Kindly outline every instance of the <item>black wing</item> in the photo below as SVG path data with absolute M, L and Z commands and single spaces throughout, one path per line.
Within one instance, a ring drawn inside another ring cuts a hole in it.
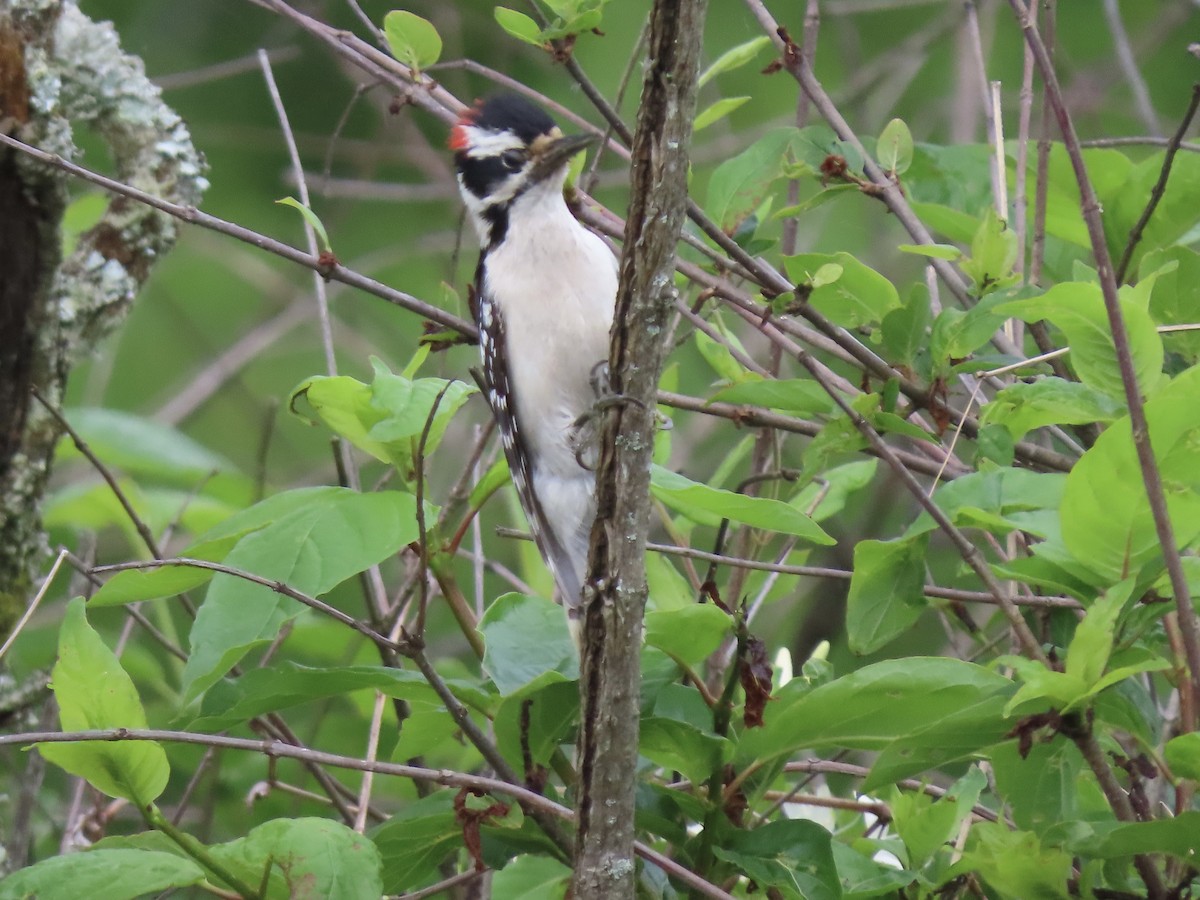
M 543 511 L 534 487 L 534 461 L 521 433 L 519 420 L 513 400 L 508 368 L 505 325 L 501 309 L 484 291 L 481 266 L 475 297 L 477 323 L 479 327 L 486 395 L 499 431 L 503 449 L 518 496 L 540 553 L 553 575 L 565 602 L 571 607 L 577 604 L 581 586 L 570 556 Z

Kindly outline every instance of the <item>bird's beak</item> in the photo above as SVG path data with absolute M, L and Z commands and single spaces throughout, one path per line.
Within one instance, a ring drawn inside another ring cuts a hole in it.
M 538 153 L 531 174 L 532 181 L 539 181 L 556 172 L 580 151 L 600 140 L 597 136 L 588 134 L 578 134 L 551 139 Z

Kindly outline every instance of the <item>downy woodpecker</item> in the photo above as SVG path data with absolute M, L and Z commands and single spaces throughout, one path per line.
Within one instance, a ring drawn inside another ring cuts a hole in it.
M 518 96 L 502 95 L 477 104 L 458 121 L 450 135 L 460 190 L 481 245 L 473 295 L 483 357 L 484 385 L 520 501 L 541 554 L 553 574 L 574 634 L 595 509 L 594 476 L 597 437 L 591 414 L 598 398 L 606 392 L 609 343 L 617 286 L 617 260 L 602 240 L 575 220 L 562 195 L 569 159 L 594 140 L 589 136 L 565 136 L 545 112 Z

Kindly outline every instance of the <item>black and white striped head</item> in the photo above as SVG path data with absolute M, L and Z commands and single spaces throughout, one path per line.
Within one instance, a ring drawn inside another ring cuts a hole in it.
M 460 191 L 483 245 L 494 246 L 503 240 L 508 228 L 510 210 L 517 204 L 534 204 L 547 201 L 561 202 L 561 191 L 569 160 L 595 139 L 589 135 L 564 136 L 552 118 L 537 106 L 519 96 L 505 94 L 480 101 L 459 119 L 451 131 L 449 144 L 454 153 Z

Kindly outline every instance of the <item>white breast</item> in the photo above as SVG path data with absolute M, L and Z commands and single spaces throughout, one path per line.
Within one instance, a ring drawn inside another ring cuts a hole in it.
M 607 358 L 617 283 L 617 262 L 602 240 L 575 221 L 554 184 L 545 189 L 534 188 L 512 204 L 506 238 L 487 255 L 484 289 L 500 307 L 507 335 L 506 355 L 520 429 L 539 470 L 562 477 L 579 477 L 582 473 L 568 440 L 572 424 L 594 406 L 593 370 Z

